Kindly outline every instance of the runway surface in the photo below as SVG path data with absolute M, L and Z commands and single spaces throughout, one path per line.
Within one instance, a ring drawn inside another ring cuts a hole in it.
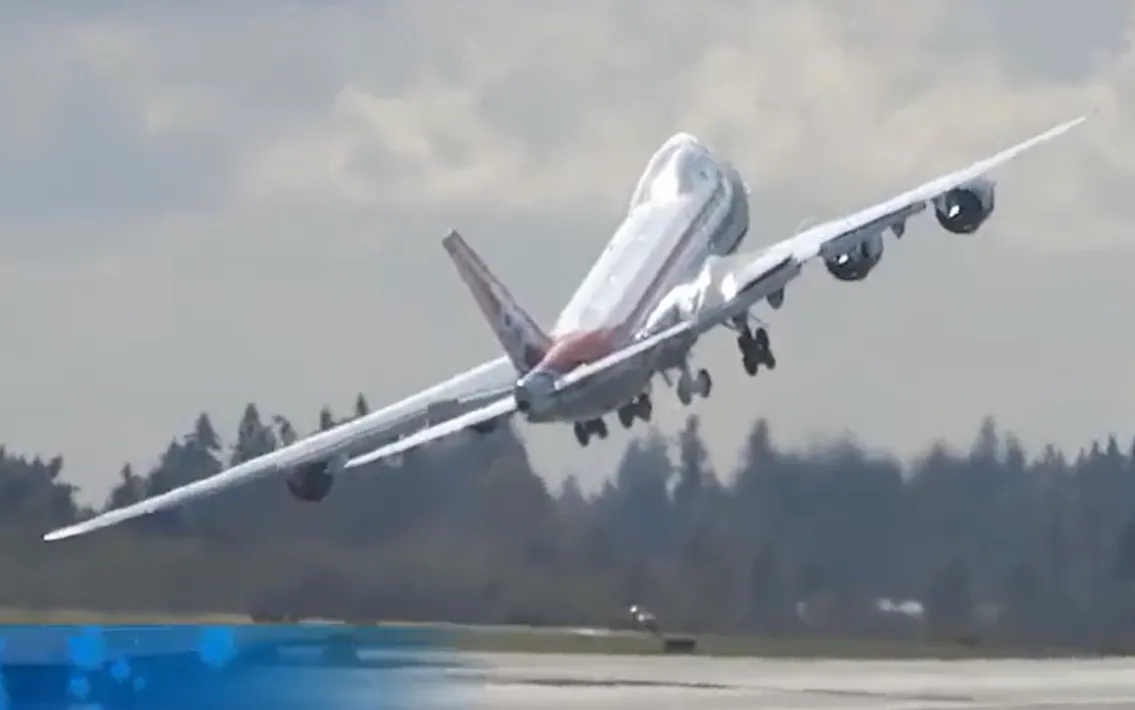
M 729 710 L 745 708 L 807 710 L 845 709 L 930 710 L 1135 707 L 1135 660 L 971 661 L 797 661 L 687 657 L 641 657 L 576 655 L 464 654 L 459 667 L 441 670 L 443 693 L 430 693 L 429 706 L 437 708 L 595 708 Z M 421 681 L 441 680 L 434 670 Z

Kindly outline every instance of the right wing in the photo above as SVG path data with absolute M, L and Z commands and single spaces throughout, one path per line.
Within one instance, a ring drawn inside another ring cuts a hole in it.
M 499 397 L 499 393 L 508 391 L 517 374 L 508 359 L 502 357 L 474 368 L 394 404 L 232 467 L 213 476 L 49 533 L 43 539 L 50 541 L 81 535 L 135 518 L 209 496 L 248 482 L 273 475 L 285 474 L 301 466 L 326 461 L 345 460 L 351 455 L 425 427 L 427 431 L 439 420 L 461 414 Z

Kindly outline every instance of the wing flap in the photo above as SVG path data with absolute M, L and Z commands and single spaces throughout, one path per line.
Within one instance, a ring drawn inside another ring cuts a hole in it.
M 354 469 L 389 458 L 452 435 L 480 424 L 510 416 L 517 409 L 514 398 L 505 396 L 485 406 L 431 427 L 426 428 L 399 440 L 347 461 L 344 470 Z
M 723 291 L 729 299 L 751 292 L 759 291 L 757 299 L 769 295 L 762 286 L 775 281 L 780 288 L 782 277 L 794 271 L 799 272 L 799 263 L 791 250 L 771 249 L 752 259 L 747 259 L 724 277 Z

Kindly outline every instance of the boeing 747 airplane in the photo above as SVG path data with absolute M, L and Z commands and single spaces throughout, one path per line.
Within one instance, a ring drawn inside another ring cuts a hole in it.
M 652 417 L 652 383 L 656 375 L 671 384 L 683 405 L 710 394 L 713 380 L 705 369 L 691 369 L 691 350 L 703 334 L 722 325 L 735 331 L 743 368 L 750 376 L 776 365 L 766 328 L 752 328 L 751 309 L 765 301 L 775 310 L 784 304 L 786 287 L 810 261 L 819 259 L 833 278 L 847 282 L 863 281 L 882 258 L 886 232 L 902 238 L 909 218 L 932 209 L 941 228 L 955 234 L 975 234 L 995 210 L 995 183 L 987 174 L 1026 151 L 1064 133 L 1086 120 L 1082 117 L 1060 125 L 962 169 L 934 179 L 900 195 L 850 215 L 820 224 L 746 255 L 736 253 L 750 229 L 748 188 L 731 162 L 716 156 L 692 135 L 681 133 L 668 140 L 649 162 L 632 195 L 624 220 L 551 329 L 545 331 L 520 305 L 458 232 L 452 232 L 441 241 L 505 352 L 504 356 L 387 408 L 231 468 L 212 477 L 47 534 L 46 541 L 77 536 L 211 494 L 256 478 L 282 474 L 295 498 L 315 502 L 328 496 L 336 475 L 463 432 L 487 433 L 514 416 L 532 423 L 570 422 L 580 446 L 609 434 L 604 418 L 613 412 L 625 428 Z

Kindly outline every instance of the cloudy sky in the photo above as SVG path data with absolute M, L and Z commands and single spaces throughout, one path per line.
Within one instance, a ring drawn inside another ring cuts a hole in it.
M 965 446 L 988 413 L 1036 447 L 1049 440 L 1074 449 L 1098 435 L 1135 433 L 1135 328 L 1131 323 L 1135 267 L 1135 132 L 1135 7 L 1124 0 L 1072 4 L 1058 0 L 896 0 L 851 4 L 837 0 L 604 0 L 359 2 L 30 4 L 0 13 L 0 320 L 6 334 L 0 354 L 0 431 L 11 450 L 66 456 L 69 477 L 100 497 L 125 459 L 144 467 L 204 409 L 227 434 L 248 400 L 310 428 L 324 402 L 344 411 L 361 389 L 376 406 L 498 354 L 497 347 L 438 244 L 447 227 L 458 226 L 532 311 L 549 322 L 602 248 L 647 157 L 669 134 L 686 129 L 734 160 L 754 189 L 750 247 L 788 236 L 799 221 L 855 209 L 1083 112 L 1096 112 L 1089 124 L 1001 170 L 997 213 L 978 237 L 951 237 L 927 218 L 894 243 L 867 283 L 836 283 L 819 267 L 799 279 L 771 323 L 779 370 L 750 381 L 726 332 L 708 338 L 697 353 L 719 383 L 712 400 L 698 403 L 718 467 L 729 470 L 752 419 L 764 415 L 786 445 L 851 432 L 870 446 L 909 456 L 937 437 Z M 580 452 L 568 428 L 527 429 L 533 457 L 553 482 L 572 469 L 593 484 L 612 468 L 627 435 Z M 661 396 L 659 421 L 673 431 L 683 416 L 672 397 Z

